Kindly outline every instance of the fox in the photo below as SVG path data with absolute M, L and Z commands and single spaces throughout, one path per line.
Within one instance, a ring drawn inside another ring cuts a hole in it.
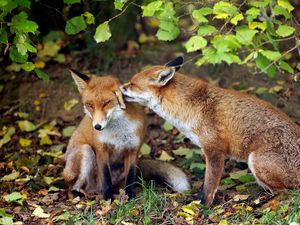
M 199 198 L 207 207 L 211 205 L 220 182 L 224 168 L 224 162 L 227 157 L 248 163 L 248 167 L 255 177 L 258 184 L 273 194 L 273 190 L 279 189 L 300 188 L 300 127 L 288 116 L 272 105 L 254 96 L 236 91 L 221 88 L 207 82 L 202 79 L 182 74 L 178 72 L 183 63 L 183 57 L 179 57 L 166 64 L 151 67 L 134 75 L 129 82 L 123 84 L 120 88 L 127 102 L 135 102 L 148 107 L 170 123 L 204 151 L 206 167 L 203 185 L 199 192 Z
M 190 185 L 189 178 L 181 169 L 176 166 L 166 162 L 158 162 L 152 159 L 138 159 L 140 146 L 143 143 L 146 130 L 146 115 L 143 107 L 135 103 L 125 103 L 122 94 L 119 89 L 120 83 L 117 78 L 110 76 L 94 76 L 90 77 L 70 68 L 70 72 L 80 94 L 82 101 L 85 115 L 71 137 L 68 144 L 65 156 L 65 167 L 62 173 L 64 179 L 68 186 L 68 193 L 69 197 L 76 195 L 83 196 L 92 193 L 101 193 L 104 199 L 113 199 L 114 188 L 125 180 L 125 191 L 129 198 L 133 198 L 136 195 L 134 190 L 138 167 L 143 176 L 148 177 L 157 177 L 173 190 L 177 192 L 182 192 L 190 189 Z

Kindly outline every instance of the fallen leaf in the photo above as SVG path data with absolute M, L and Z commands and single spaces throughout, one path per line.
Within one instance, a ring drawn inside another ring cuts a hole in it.
M 163 129 L 166 131 L 171 131 L 173 129 L 173 125 L 166 121 L 165 122 L 163 125 Z
M 170 156 L 167 152 L 163 150 L 159 158 L 158 159 L 158 160 L 165 161 L 169 161 L 174 160 L 174 157 Z
M 21 137 L 19 140 L 19 144 L 23 147 L 27 147 L 31 145 L 32 141 L 32 140 L 24 138 Z
M 15 129 L 14 127 L 11 127 L 7 128 L 6 132 L 3 138 L 1 139 L 0 140 L 0 148 L 4 145 L 8 143 L 11 139 L 11 138 L 15 133 Z
M 248 171 L 248 169 L 244 169 L 246 170 L 241 170 L 234 172 L 232 172 L 229 174 L 230 178 L 238 180 L 240 177 L 247 175 Z
M 238 195 L 235 195 L 233 199 L 235 202 L 247 200 L 249 197 L 249 195 L 242 195 L 236 194 Z
M 6 175 L 1 178 L 1 181 L 12 181 L 19 177 L 20 173 L 17 171 L 15 172 L 14 172 L 10 174 Z
M 26 197 L 20 194 L 22 193 L 18 192 L 11 192 L 13 193 L 9 194 L 3 196 L 4 200 L 10 203 L 13 202 L 15 202 L 21 205 L 23 204 L 23 201 L 25 198 Z
M 149 155 L 151 151 L 151 147 L 147 144 L 145 143 L 141 146 L 140 153 L 143 155 Z
M 68 212 L 64 212 L 64 213 L 60 215 L 53 218 L 54 222 L 61 221 L 67 221 L 73 216 Z
M 222 220 L 217 224 L 220 225 L 228 225 L 227 220 Z
M 20 112 L 16 112 L 15 111 L 14 116 L 24 119 L 26 119 L 30 116 L 29 115 L 28 113 Z
M 77 99 L 74 98 L 70 100 L 65 102 L 64 104 L 64 108 L 66 111 L 70 111 L 73 107 L 77 105 L 79 102 Z
M 31 122 L 27 120 L 22 120 L 24 121 L 17 121 L 18 125 L 21 130 L 22 131 L 29 132 L 33 131 L 37 129 L 37 126 L 36 126 Z
M 33 211 L 32 215 L 39 218 L 49 218 L 50 216 L 50 214 L 46 213 L 44 213 L 44 210 L 39 206 Z
M 73 133 L 76 128 L 76 126 L 69 126 L 67 127 L 62 130 L 62 134 L 64 137 L 68 137 L 72 136 Z

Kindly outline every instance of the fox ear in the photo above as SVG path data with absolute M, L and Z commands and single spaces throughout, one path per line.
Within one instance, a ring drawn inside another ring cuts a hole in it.
M 179 57 L 178 57 L 172 60 L 165 64 L 165 66 L 170 67 L 175 67 L 175 71 L 177 71 L 182 67 L 183 61 L 183 57 L 181 56 Z
M 169 67 L 171 68 L 167 68 L 159 72 L 157 76 L 156 82 L 162 86 L 166 85 L 169 80 L 173 77 L 176 71 L 175 67 Z
M 84 90 L 87 84 L 87 83 L 90 79 L 90 77 L 75 70 L 70 68 L 69 70 L 72 76 L 72 77 L 74 80 L 80 93 Z
M 118 90 L 114 92 L 117 98 L 119 104 L 121 108 L 122 109 L 126 109 L 126 106 L 124 101 L 123 96 L 120 90 Z

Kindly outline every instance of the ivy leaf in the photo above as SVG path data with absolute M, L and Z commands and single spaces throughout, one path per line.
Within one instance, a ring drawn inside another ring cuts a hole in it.
M 148 16 L 153 16 L 155 13 L 156 12 L 161 9 L 161 7 L 163 3 L 162 1 L 154 1 L 145 6 L 142 6 L 143 13 L 142 14 L 143 17 Z
M 237 25 L 238 22 L 244 19 L 244 18 L 243 14 L 240 13 L 236 15 L 230 20 L 230 24 L 231 23 L 235 25 Z
M 280 6 L 288 10 L 288 12 L 290 12 L 295 9 L 294 8 L 290 3 L 289 0 L 278 0 L 277 2 L 279 6 Z
M 280 61 L 279 63 L 279 67 L 284 70 L 291 74 L 295 73 L 294 72 L 294 69 L 287 63 L 284 61 Z
M 94 38 L 98 44 L 100 42 L 104 42 L 108 40 L 109 40 L 110 36 L 111 38 L 111 33 L 108 23 L 110 21 L 105 21 L 96 28 L 96 31 L 94 35 Z
M 275 61 L 281 58 L 282 57 L 281 53 L 277 51 L 265 50 L 261 50 L 260 53 L 266 57 L 268 59 L 272 61 Z
M 70 35 L 72 35 L 76 34 L 85 29 L 86 29 L 87 26 L 84 20 L 83 16 L 76 16 L 67 21 L 66 27 L 65 28 L 65 32 Z
M 114 0 L 114 5 L 115 9 L 122 10 L 123 7 L 127 1 L 128 0 Z
M 200 28 L 198 30 L 197 34 L 200 36 L 205 36 L 214 34 L 217 30 L 214 26 L 205 24 L 205 25 L 200 26 Z
M 34 68 L 34 71 L 39 78 L 46 82 L 48 82 L 50 79 L 47 73 L 46 73 L 41 70 L 36 68 L 35 70 Z
M 221 1 L 217 3 L 216 3 L 213 8 L 213 13 L 216 15 L 215 18 L 220 19 L 226 19 L 231 16 L 234 16 L 238 11 L 237 7 L 232 4 L 228 2 Z
M 292 27 L 287 25 L 279 25 L 278 29 L 276 31 L 277 34 L 282 37 L 285 37 L 289 36 L 294 33 L 295 30 L 296 29 Z
M 253 39 L 255 35 L 258 31 L 256 30 L 252 30 L 250 29 L 246 26 L 240 26 L 236 28 L 236 37 L 239 42 L 244 45 L 249 45 L 251 44 Z
M 69 4 L 79 3 L 82 1 L 80 0 L 64 0 L 64 3 Z
M 258 54 L 258 55 L 256 59 L 256 64 L 257 68 L 259 68 L 262 72 L 267 73 L 267 75 L 271 78 L 273 78 L 276 74 L 276 67 L 274 65 L 270 65 L 271 63 L 271 61 L 266 58 L 266 57 L 259 53 Z
M 190 38 L 184 45 L 187 50 L 187 52 L 193 52 L 203 48 L 206 47 L 207 43 L 206 39 L 202 38 L 204 37 L 198 36 L 194 36 Z

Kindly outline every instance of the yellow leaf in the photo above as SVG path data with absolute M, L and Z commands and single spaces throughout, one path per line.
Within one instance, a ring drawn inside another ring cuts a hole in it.
M 65 102 L 64 104 L 64 108 L 66 111 L 70 111 L 73 107 L 79 103 L 80 102 L 76 99 L 74 98 L 70 100 Z
M 185 205 L 181 207 L 183 211 L 192 215 L 195 215 L 195 213 L 192 208 L 191 206 Z
M 217 15 L 213 18 L 220 19 L 227 19 L 229 16 L 229 14 L 225 13 L 221 13 Z
M 217 224 L 220 225 L 228 225 L 227 220 L 222 220 Z
M 32 141 L 32 140 L 24 138 L 21 137 L 19 140 L 19 144 L 23 147 L 27 147 L 31 145 Z
M 263 32 L 267 27 L 267 22 L 263 21 L 265 22 L 249 22 L 249 28 L 253 30 L 256 28 L 261 29 Z
M 277 3 L 278 1 L 278 5 L 286 9 L 290 12 L 295 8 L 290 4 L 289 0 L 278 0 Z
M 187 219 L 193 219 L 193 215 L 192 217 L 190 214 L 183 212 L 177 212 L 177 216 L 179 216 L 183 217 Z
M 244 19 L 244 18 L 243 14 L 239 13 L 240 14 L 235 15 L 230 21 L 232 24 L 237 25 L 238 22 Z
M 49 218 L 50 216 L 50 214 L 46 213 L 44 213 L 44 210 L 39 206 L 33 211 L 32 215 L 39 218 Z
M 41 61 L 37 61 L 34 63 L 36 68 L 43 69 L 45 66 L 45 62 Z
M 167 152 L 163 150 L 159 158 L 158 159 L 158 160 L 165 161 L 170 161 L 175 159 L 167 153 Z

